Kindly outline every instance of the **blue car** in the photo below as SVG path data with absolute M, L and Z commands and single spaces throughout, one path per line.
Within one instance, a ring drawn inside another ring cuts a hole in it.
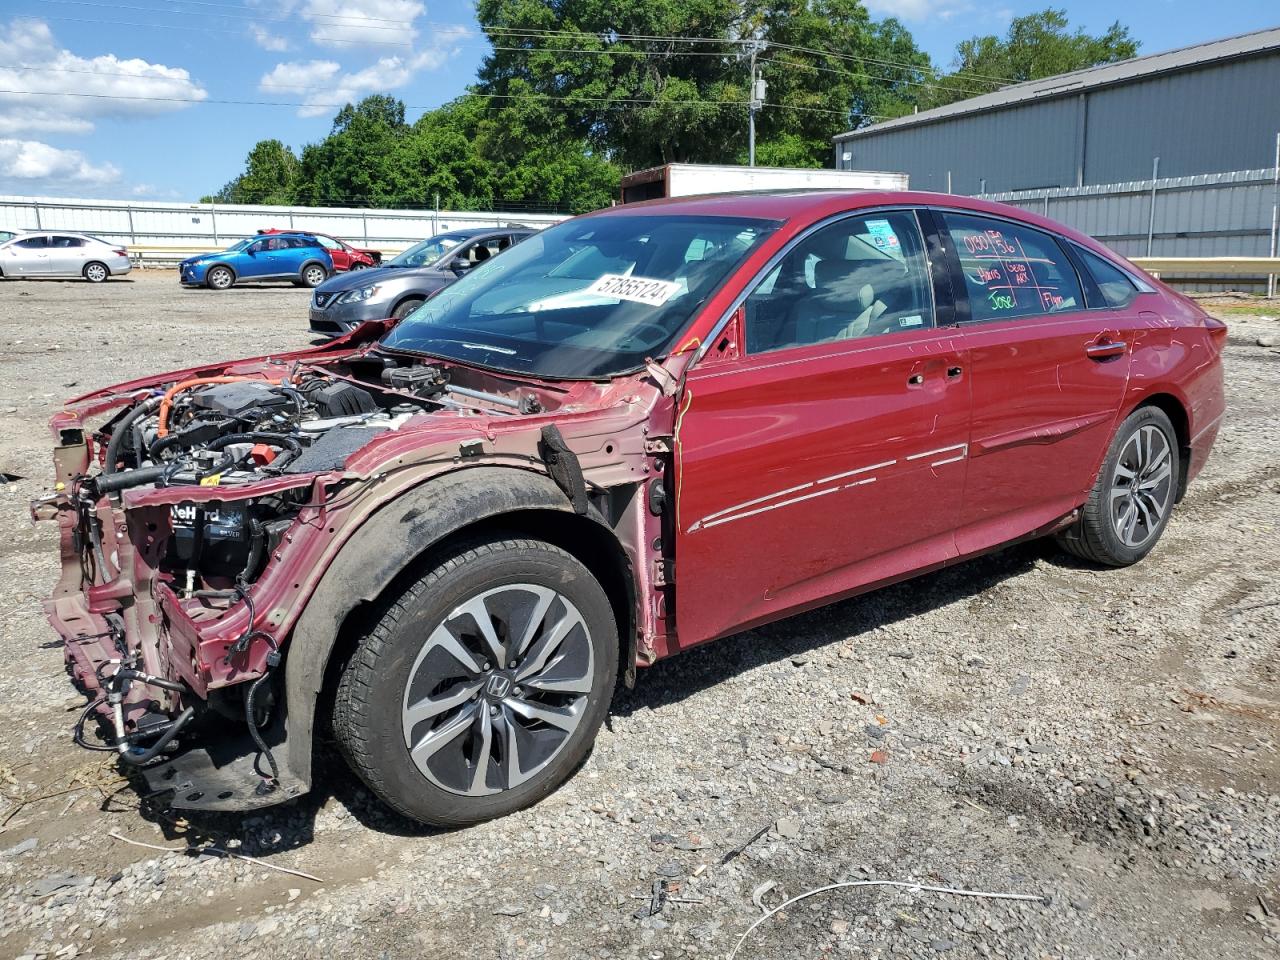
M 201 255 L 182 261 L 179 265 L 179 282 L 185 286 L 206 286 L 215 290 L 226 290 L 238 282 L 269 280 L 289 280 L 297 285 L 311 288 L 316 287 L 333 273 L 333 264 L 329 254 L 314 236 L 296 233 L 282 233 L 245 239 L 218 253 Z

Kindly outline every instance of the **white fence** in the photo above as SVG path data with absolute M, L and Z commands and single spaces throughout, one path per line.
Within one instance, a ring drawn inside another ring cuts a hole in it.
M 298 207 L 140 202 L 39 197 L 0 196 L 0 230 L 63 230 L 87 233 L 130 246 L 139 259 L 158 262 L 173 261 L 191 253 L 220 248 L 267 228 L 308 230 L 330 234 L 356 245 L 393 253 L 429 236 L 449 230 L 523 225 L 540 228 L 565 219 L 563 215 L 529 213 Z

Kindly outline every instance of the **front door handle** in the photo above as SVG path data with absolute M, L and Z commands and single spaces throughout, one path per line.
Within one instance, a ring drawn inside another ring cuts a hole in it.
M 962 373 L 962 367 L 958 365 L 948 367 L 946 372 L 947 378 L 950 379 L 955 379 L 960 377 Z
M 1123 341 L 1116 341 L 1107 340 L 1091 343 L 1086 348 L 1086 355 L 1092 360 L 1103 360 L 1123 355 L 1127 350 L 1127 343 Z

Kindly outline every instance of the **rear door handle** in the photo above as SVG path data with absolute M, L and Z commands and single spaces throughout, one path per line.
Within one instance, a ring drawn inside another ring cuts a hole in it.
M 960 377 L 962 373 L 962 367 L 958 365 L 954 365 L 947 368 L 946 374 L 948 379 L 955 379 Z
M 1127 352 L 1127 343 L 1123 341 L 1103 341 L 1089 344 L 1086 348 L 1086 354 L 1090 359 L 1101 360 L 1120 356 Z

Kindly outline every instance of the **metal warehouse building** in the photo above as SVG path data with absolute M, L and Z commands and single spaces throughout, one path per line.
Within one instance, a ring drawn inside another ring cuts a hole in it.
M 938 108 L 841 134 L 835 138 L 836 168 L 906 171 L 913 188 L 971 194 L 1107 184 L 1151 178 L 1154 159 L 1159 158 L 1158 176 L 1168 178 L 1272 167 L 1280 120 L 1280 32 L 1277 28 L 1020 84 Z
M 1129 257 L 1178 258 L 1162 276 L 1188 289 L 1268 289 L 1264 275 L 1242 276 L 1242 265 L 1228 266 L 1219 258 L 1276 257 L 1280 241 L 1280 27 L 1017 85 L 942 107 L 844 133 L 835 138 L 836 167 L 908 172 L 912 188 L 977 195 L 1038 212 L 1084 231 Z M 1201 260 L 1197 272 L 1185 258 Z

